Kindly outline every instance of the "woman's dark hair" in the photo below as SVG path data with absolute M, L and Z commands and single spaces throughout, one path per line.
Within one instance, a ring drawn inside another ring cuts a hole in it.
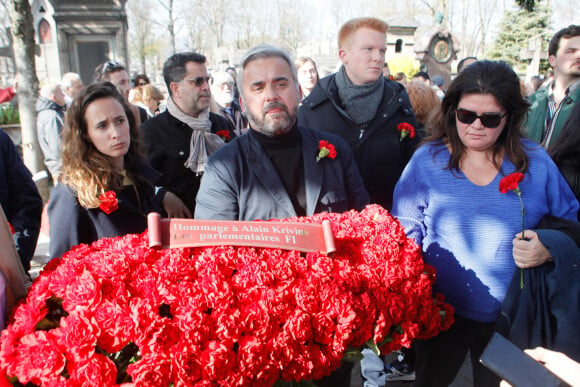
M 65 117 L 65 125 L 63 130 L 62 151 L 63 172 L 62 176 L 63 182 L 73 187 L 77 192 L 80 204 L 88 208 L 94 208 L 99 206 L 100 202 L 98 198 L 100 194 L 110 190 L 118 190 L 122 188 L 123 178 L 120 171 L 116 171 L 107 156 L 98 151 L 89 139 L 87 123 L 85 116 L 88 106 L 96 100 L 107 98 L 112 98 L 121 104 L 128 121 L 130 132 L 130 147 L 124 158 L 124 166 L 129 176 L 136 184 L 145 180 L 135 171 L 142 157 L 139 150 L 139 133 L 134 116 L 127 103 L 115 85 L 109 82 L 101 82 L 87 85 L 74 100 Z
M 521 140 L 521 133 L 530 105 L 521 94 L 519 77 L 507 63 L 499 61 L 480 60 L 466 67 L 451 83 L 439 107 L 430 118 L 426 126 L 430 135 L 425 142 L 442 141 L 450 146 L 451 154 L 448 167 L 453 170 L 459 170 L 459 164 L 465 152 L 465 147 L 458 135 L 456 120 L 456 109 L 463 96 L 470 94 L 481 94 L 492 95 L 507 113 L 505 126 L 493 147 L 493 161 L 497 168 L 501 169 L 501 161 L 504 154 L 514 164 L 518 172 L 526 172 L 528 165 L 528 159 Z

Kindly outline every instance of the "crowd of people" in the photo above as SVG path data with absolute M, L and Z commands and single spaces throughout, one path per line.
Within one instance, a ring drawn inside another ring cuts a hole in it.
M 342 212 L 375 202 L 391 212 L 421 248 L 425 262 L 437 269 L 435 288 L 455 308 L 454 326 L 431 339 L 416 341 L 390 365 L 369 350 L 364 350 L 361 371 L 365 386 L 383 386 L 392 380 L 414 380 L 415 386 L 447 386 L 454 380 L 467 355 L 471 358 L 475 386 L 497 385 L 500 380 L 477 361 L 493 333 L 499 330 L 522 348 L 541 346 L 550 348 L 536 358 L 559 351 L 569 362 L 580 361 L 580 334 L 577 329 L 559 327 L 580 317 L 579 231 L 580 163 L 580 26 L 572 25 L 556 33 L 549 44 L 549 61 L 554 73 L 553 81 L 524 88 L 519 77 L 507 63 L 467 57 L 458 63 L 456 76 L 447 86 L 441 76 L 420 72 L 407 84 L 400 73 L 392 76 L 385 60 L 387 23 L 374 17 L 350 19 L 338 31 L 338 54 L 341 65 L 336 72 L 321 78 L 312 57 L 293 59 L 285 50 L 266 44 L 249 49 L 237 68 L 209 73 L 205 55 L 185 51 L 168 57 L 162 69 L 168 97 L 144 75 L 135 77 L 133 88 L 126 68 L 119 62 L 105 62 L 95 69 L 94 82 L 84 87 L 78 74 L 66 73 L 60 85 L 45 85 L 38 100 L 38 136 L 44 160 L 54 182 L 48 206 L 51 257 L 59 257 L 75 245 L 146 230 L 146 215 L 153 211 L 175 218 L 250 220 L 307 216 L 324 211 Z M 42 202 L 28 172 L 5 134 L 0 131 L 0 202 L 14 230 L 14 240 L 24 268 L 28 269 L 39 231 Z M 315 383 L 319 386 L 350 386 L 352 363 L 344 363 L 339 369 Z M 321 140 L 333 145 L 335 157 L 317 158 Z M 532 322 L 528 317 L 539 294 L 548 300 Z M 516 187 L 501 189 L 504 180 L 517 175 Z M 563 300 L 575 300 L 576 304 L 562 307 Z

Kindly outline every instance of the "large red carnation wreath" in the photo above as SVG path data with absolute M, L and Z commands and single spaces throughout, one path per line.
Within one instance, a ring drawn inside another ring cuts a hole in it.
M 400 224 L 380 206 L 370 206 L 361 212 L 352 211 L 341 214 L 319 214 L 311 217 L 286 219 L 306 223 L 321 223 L 325 218 L 332 221 L 337 250 L 333 255 L 248 247 L 217 247 L 149 250 L 147 234 L 104 239 L 74 248 L 60 259 L 51 261 L 33 285 L 25 301 L 15 309 L 10 324 L 1 337 L 0 364 L 2 373 L 23 383 L 51 386 L 111 385 L 129 383 L 139 386 L 210 386 L 270 386 L 279 380 L 315 380 L 339 367 L 341 360 L 367 344 L 384 353 L 410 344 L 412 339 L 430 337 L 449 327 L 452 322 L 452 307 L 431 296 L 434 270 L 424 265 L 418 245 L 406 237 Z

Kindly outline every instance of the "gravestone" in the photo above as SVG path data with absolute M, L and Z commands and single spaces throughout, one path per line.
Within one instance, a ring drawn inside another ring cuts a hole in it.
M 450 31 L 440 28 L 435 28 L 427 31 L 416 40 L 415 48 L 416 58 L 420 61 L 422 71 L 426 71 L 431 78 L 436 75 L 441 76 L 444 80 L 444 89 L 450 84 L 451 64 L 457 57 L 457 53 L 459 49 L 459 44 L 456 38 Z
M 128 31 L 127 17 L 125 9 L 126 0 L 83 0 L 82 2 L 70 0 L 34 0 L 32 7 L 33 20 L 40 53 L 36 56 L 38 77 L 41 82 L 52 82 L 59 83 L 63 74 L 67 72 L 79 73 L 85 85 L 92 82 L 94 68 L 101 63 L 108 61 L 118 61 L 128 66 L 127 29 Z

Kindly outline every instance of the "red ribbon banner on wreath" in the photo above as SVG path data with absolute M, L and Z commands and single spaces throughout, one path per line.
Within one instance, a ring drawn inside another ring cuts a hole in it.
M 158 213 L 148 214 L 149 248 L 171 248 L 230 245 L 275 248 L 308 252 L 319 251 L 329 254 L 336 251 L 331 222 L 325 219 L 321 224 L 310 224 L 294 222 L 200 220 L 168 218 L 161 218 Z

